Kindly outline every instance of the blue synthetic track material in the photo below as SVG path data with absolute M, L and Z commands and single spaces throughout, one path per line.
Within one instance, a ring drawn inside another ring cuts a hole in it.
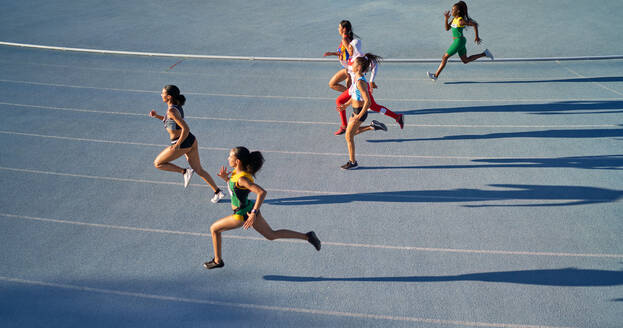
M 388 124 L 389 132 L 368 132 L 356 137 L 359 171 L 340 171 L 347 158 L 344 137 L 332 135 L 339 125 L 334 100 L 338 94 L 326 85 L 339 63 L 272 62 L 163 58 L 65 52 L 0 46 L 0 185 L 0 327 L 151 327 L 156 326 L 301 327 L 620 327 L 623 320 L 623 151 L 623 60 L 496 63 L 483 60 L 468 64 L 450 63 L 436 83 L 425 78 L 438 64 L 382 64 L 377 78 L 376 101 L 406 116 L 404 130 L 386 116 L 371 112 L 368 117 Z M 83 48 L 217 55 L 314 57 L 337 47 L 337 22 L 350 18 L 366 49 L 390 58 L 440 58 L 451 41 L 441 22 L 452 3 L 396 1 L 320 3 L 227 1 L 216 3 L 30 1 L 7 3 L 0 26 L 1 41 Z M 232 212 L 228 203 L 210 204 L 211 191 L 197 175 L 185 191 L 181 176 L 153 168 L 154 157 L 169 143 L 161 123 L 146 116 L 151 109 L 165 110 L 159 95 L 164 84 L 177 84 L 187 97 L 186 120 L 199 142 L 202 165 L 214 178 L 232 147 L 240 145 L 262 151 L 267 161 L 255 180 L 269 192 L 262 211 L 272 227 L 316 232 L 324 244 L 318 253 L 308 243 L 264 240 L 256 231 L 236 230 L 223 234 L 225 269 L 207 271 L 200 265 L 212 257 L 209 225 Z M 623 45 L 611 14 L 623 10 L 621 1 L 491 1 L 468 2 L 470 13 L 479 23 L 484 45 L 467 47 L 470 54 L 488 47 L 499 58 L 623 55 Z

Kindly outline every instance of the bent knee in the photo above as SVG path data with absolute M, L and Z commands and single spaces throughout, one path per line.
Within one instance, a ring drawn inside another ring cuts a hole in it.
M 272 241 L 278 238 L 276 236 L 274 233 L 266 233 L 268 234 L 264 234 L 264 236 L 267 240 Z

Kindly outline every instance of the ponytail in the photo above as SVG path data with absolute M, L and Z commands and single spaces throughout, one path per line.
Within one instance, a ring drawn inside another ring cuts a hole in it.
M 237 158 L 242 162 L 242 166 L 245 172 L 255 175 L 258 171 L 262 168 L 264 161 L 263 155 L 259 151 L 255 151 L 251 152 L 245 147 L 240 146 L 232 149 L 236 158 Z
M 382 57 L 375 55 L 371 53 L 366 53 L 364 56 L 356 58 L 356 59 L 359 63 L 361 66 L 363 74 L 364 73 L 368 71 L 372 66 L 374 66 L 378 65 L 382 61 Z
M 466 23 L 472 22 L 478 24 L 473 20 L 471 18 L 468 14 L 468 9 L 466 4 L 464 1 L 460 1 L 456 3 L 453 5 L 458 7 L 459 18 L 460 17 L 464 19 Z
M 180 94 L 180 91 L 178 87 L 174 85 L 167 85 L 163 88 L 166 90 L 167 95 L 171 95 L 174 104 L 179 106 L 183 106 L 185 103 L 186 99 L 184 95 Z

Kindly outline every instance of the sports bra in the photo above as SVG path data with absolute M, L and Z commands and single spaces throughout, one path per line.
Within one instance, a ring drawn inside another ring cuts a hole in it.
M 181 127 L 176 123 L 174 119 L 168 117 L 168 111 L 166 112 L 164 116 L 163 121 L 165 129 L 170 130 L 181 130 Z M 172 105 L 171 108 L 174 108 L 178 110 L 182 118 L 184 118 L 184 112 L 182 106 Z
M 361 76 L 357 81 L 356 83 L 352 83 L 350 88 L 349 90 L 349 94 L 350 94 L 352 99 L 358 101 L 363 101 L 363 98 L 361 92 L 357 86 L 359 80 L 362 80 L 367 83 L 367 81 L 365 78 L 365 76 Z

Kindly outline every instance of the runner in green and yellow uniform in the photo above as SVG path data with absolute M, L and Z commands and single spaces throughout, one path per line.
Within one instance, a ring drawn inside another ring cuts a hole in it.
M 242 227 L 247 230 L 251 226 L 262 235 L 269 240 L 285 238 L 301 239 L 309 242 L 319 251 L 321 247 L 321 242 L 312 230 L 305 234 L 290 230 L 273 230 L 260 213 L 260 208 L 266 196 L 266 191 L 254 182 L 254 176 L 262 167 L 264 160 L 262 154 L 258 151 L 250 152 L 246 147 L 236 147 L 229 152 L 228 163 L 234 170 L 229 173 L 223 166 L 217 175 L 227 182 L 230 191 L 233 214 L 217 221 L 210 227 L 214 251 L 214 258 L 209 262 L 204 263 L 204 268 L 211 269 L 225 266 L 221 254 L 222 243 L 221 232 Z M 257 195 L 255 202 L 248 199 L 251 191 Z
M 436 80 L 441 72 L 444 68 L 449 58 L 455 54 L 458 53 L 463 63 L 467 64 L 468 63 L 482 57 L 489 57 L 492 61 L 494 58 L 490 51 L 487 49 L 482 53 L 467 57 L 466 44 L 466 39 L 463 35 L 463 31 L 466 26 L 473 26 L 475 33 L 475 43 L 480 44 L 482 40 L 479 38 L 477 22 L 471 19 L 468 15 L 466 3 L 464 1 L 460 1 L 453 5 L 452 10 L 453 19 L 451 23 L 448 22 L 450 15 L 450 11 L 446 11 L 444 14 L 446 31 L 451 30 L 453 38 L 453 42 L 447 51 L 444 55 L 436 73 L 427 72 L 427 76 L 434 81 Z

